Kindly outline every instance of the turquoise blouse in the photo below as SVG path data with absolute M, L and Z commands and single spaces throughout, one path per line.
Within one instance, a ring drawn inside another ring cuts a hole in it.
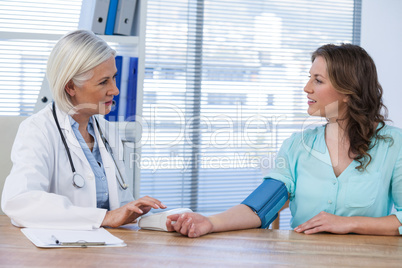
M 294 228 L 310 219 L 322 211 L 341 216 L 356 216 L 379 217 L 390 215 L 393 204 L 397 212 L 394 213 L 402 224 L 402 129 L 385 125 L 378 134 L 392 137 L 393 141 L 387 140 L 379 140 L 369 152 L 373 159 L 364 172 L 360 172 L 356 168 L 360 163 L 354 160 L 337 178 L 334 173 L 325 140 L 325 126 L 318 127 L 294 134 L 284 142 L 276 158 L 275 166 L 266 178 L 272 178 L 284 182 L 290 194 L 290 208 L 292 215 L 291 227 Z

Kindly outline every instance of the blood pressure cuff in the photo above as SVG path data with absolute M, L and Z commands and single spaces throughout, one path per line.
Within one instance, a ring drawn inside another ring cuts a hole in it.
M 245 199 L 241 204 L 244 204 L 248 206 L 260 217 L 261 221 L 261 228 L 267 229 L 271 223 L 275 220 L 278 215 L 279 210 L 281 209 L 286 202 L 288 198 L 288 194 L 287 189 L 284 183 L 280 181 L 273 179 L 267 179 Z

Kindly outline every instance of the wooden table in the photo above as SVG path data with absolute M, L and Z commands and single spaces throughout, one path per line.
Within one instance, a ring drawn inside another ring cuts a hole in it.
M 309 267 L 402 267 L 402 237 L 369 236 L 361 235 L 340 235 L 326 234 L 306 235 L 284 230 L 266 230 L 256 229 L 212 234 L 196 239 L 187 238 L 175 233 L 171 233 L 141 230 L 137 225 L 130 225 L 116 229 L 108 229 L 111 233 L 125 241 L 128 247 L 112 248 L 83 248 L 41 249 L 34 246 L 23 234 L 19 228 L 13 227 L 7 216 L 0 216 L 0 267 L 122 267 L 269 267 L 282 267 L 286 266 Z

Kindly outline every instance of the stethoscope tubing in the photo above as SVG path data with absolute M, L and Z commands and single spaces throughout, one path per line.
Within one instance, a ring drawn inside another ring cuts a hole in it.
M 55 102 L 53 102 L 52 105 L 52 111 L 57 127 L 63 143 L 67 153 L 69 161 L 73 174 L 77 173 L 76 172 L 71 155 L 69 148 L 60 127 L 56 112 L 55 107 Z
M 66 151 L 69 161 L 73 175 L 72 182 L 73 186 L 77 188 L 83 188 L 85 185 L 85 180 L 82 175 L 81 175 L 77 173 L 72 159 L 70 150 L 68 146 L 65 138 L 61 130 L 57 116 L 55 108 L 55 102 L 53 102 L 52 105 L 52 110 L 53 116 L 57 126 L 58 130 Z M 108 151 L 111 156 L 116 168 L 117 172 L 117 180 L 121 188 L 124 190 L 128 189 L 128 185 L 126 184 L 118 166 L 116 161 L 112 150 L 99 125 L 98 120 L 94 117 L 99 133 L 107 151 Z M 79 178 L 78 180 L 75 178 Z
M 111 156 L 114 163 L 116 167 L 117 173 L 116 175 L 119 177 L 117 180 L 121 188 L 125 190 L 129 187 L 128 186 L 125 182 L 123 177 L 118 166 L 112 149 L 102 131 L 96 118 L 94 118 L 100 135 L 103 142 L 107 151 L 108 151 Z

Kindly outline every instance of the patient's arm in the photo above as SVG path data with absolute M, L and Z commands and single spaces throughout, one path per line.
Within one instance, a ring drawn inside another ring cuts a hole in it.
M 255 214 L 247 205 L 239 204 L 221 213 L 206 217 L 197 213 L 191 213 L 177 214 L 169 216 L 166 224 L 169 231 L 175 231 L 180 233 L 189 237 L 198 237 L 213 232 L 218 232 L 236 230 L 254 228 L 261 226 L 261 221 L 257 214 Z

